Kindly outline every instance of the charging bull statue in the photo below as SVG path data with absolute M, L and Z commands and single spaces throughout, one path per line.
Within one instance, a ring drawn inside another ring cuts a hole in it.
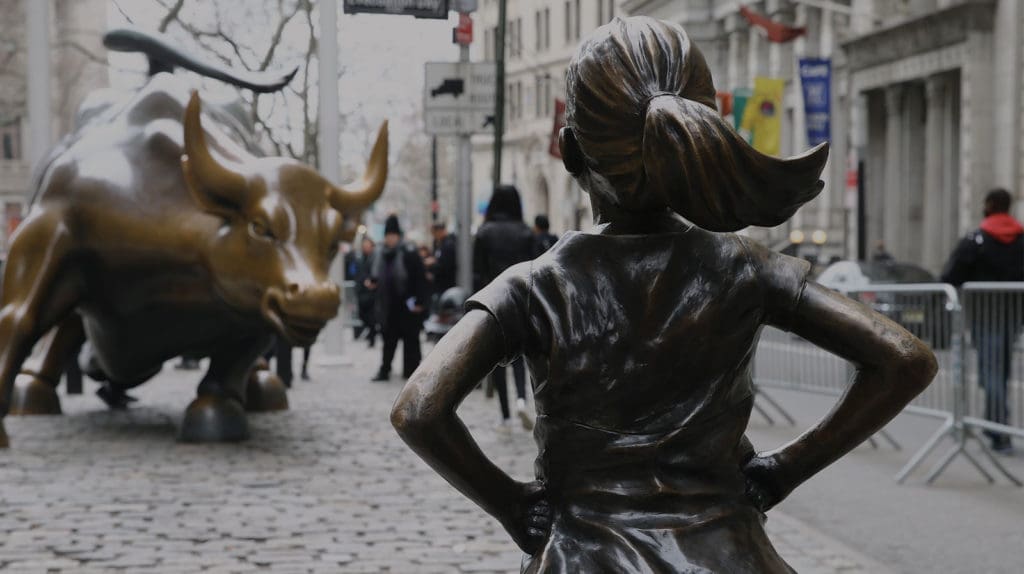
M 151 379 L 165 361 L 181 355 L 210 357 L 210 365 L 185 413 L 179 436 L 184 441 L 233 441 L 248 438 L 247 410 L 267 410 L 272 390 L 248 387 L 261 382 L 249 374 L 276 334 L 298 346 L 310 345 L 339 308 L 339 288 L 327 274 L 341 241 L 352 238 L 360 213 L 381 195 L 387 176 L 387 125 L 382 125 L 363 178 L 339 188 L 299 161 L 280 157 L 259 157 L 252 133 L 229 107 L 202 107 L 199 96 L 166 70 L 178 65 L 257 91 L 279 90 L 292 75 L 233 73 L 180 53 L 161 38 L 126 29 L 107 34 L 108 48 L 147 52 L 153 74 L 143 88 L 127 97 L 87 101 L 80 112 L 78 128 L 52 151 L 39 175 L 33 206 L 11 242 L 0 301 L 0 414 L 59 414 L 60 405 L 55 388 L 67 363 L 87 340 L 87 373 L 116 394 Z M 38 341 L 35 368 L 22 367 Z M 5 447 L 8 439 L 0 424 L 0 440 Z

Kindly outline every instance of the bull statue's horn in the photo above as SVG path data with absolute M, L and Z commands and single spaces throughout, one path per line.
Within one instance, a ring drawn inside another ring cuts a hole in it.
M 388 174 L 388 123 L 386 120 L 381 126 L 375 143 L 372 150 L 366 171 L 360 179 L 348 185 L 330 188 L 328 200 L 332 207 L 342 213 L 352 213 L 362 211 L 380 197 L 385 186 Z
M 246 180 L 242 175 L 225 167 L 210 152 L 200 120 L 201 112 L 200 99 L 197 91 L 193 91 L 185 112 L 184 123 L 184 138 L 185 156 L 182 160 L 183 166 L 189 186 L 202 204 L 212 209 L 243 205 L 245 192 L 247 188 Z

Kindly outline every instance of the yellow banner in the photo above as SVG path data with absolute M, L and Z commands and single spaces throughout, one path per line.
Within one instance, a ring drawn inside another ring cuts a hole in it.
M 752 95 L 746 105 L 740 127 L 752 134 L 752 147 L 765 154 L 775 156 L 780 154 L 782 105 L 785 86 L 785 79 L 756 77 Z

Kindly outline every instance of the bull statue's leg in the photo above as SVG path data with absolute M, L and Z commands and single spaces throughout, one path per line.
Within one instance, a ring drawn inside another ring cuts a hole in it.
M 287 389 L 279 376 L 269 369 L 269 365 L 265 358 L 261 357 L 255 363 L 248 380 L 245 405 L 248 412 L 268 412 L 279 411 L 288 409 Z
M 72 239 L 59 211 L 40 211 L 24 222 L 13 239 L 4 273 L 3 289 L 0 298 L 0 416 L 6 415 L 10 409 L 12 392 L 16 376 L 35 343 L 71 313 L 79 300 L 81 289 L 81 279 L 71 266 Z M 8 447 L 8 437 L 0 419 L 0 446 Z
M 245 405 L 248 378 L 254 364 L 271 343 L 267 336 L 228 343 L 210 358 L 210 367 L 199 386 L 198 395 L 187 408 L 178 437 L 182 442 L 235 442 L 247 439 L 249 434 Z
M 9 415 L 50 415 L 61 414 L 61 405 L 56 390 L 66 366 L 75 358 L 85 340 L 85 333 L 81 317 L 76 313 L 70 313 L 58 326 L 50 337 L 41 341 L 41 355 L 38 361 L 30 360 L 21 370 L 15 381 L 10 404 Z

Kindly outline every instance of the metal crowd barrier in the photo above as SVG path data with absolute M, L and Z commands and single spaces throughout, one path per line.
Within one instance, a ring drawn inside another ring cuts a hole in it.
M 995 480 L 966 445 L 972 440 L 977 442 L 985 459 L 1011 482 L 1022 485 L 992 454 L 978 432 L 1000 432 L 1024 437 L 1024 350 L 1017 339 L 1024 327 L 1024 283 L 966 284 L 963 290 L 966 312 L 955 288 L 946 283 L 873 285 L 844 293 L 896 321 L 928 344 L 934 351 L 940 367 L 933 383 L 906 408 L 907 412 L 941 419 L 942 425 L 895 476 L 901 484 L 945 439 L 952 439 L 954 445 L 927 475 L 926 482 L 931 484 L 958 455 L 963 455 L 990 483 Z M 754 361 L 754 379 L 761 398 L 766 387 L 836 395 L 843 393 L 850 383 L 855 368 L 844 360 L 792 334 L 773 328 L 765 328 Z M 878 435 L 898 449 L 899 444 L 883 431 Z
M 359 317 L 358 308 L 358 302 L 356 290 L 355 281 L 351 280 L 345 280 L 342 285 L 343 291 L 341 316 L 343 320 L 344 327 L 348 328 L 361 326 L 362 323 Z

